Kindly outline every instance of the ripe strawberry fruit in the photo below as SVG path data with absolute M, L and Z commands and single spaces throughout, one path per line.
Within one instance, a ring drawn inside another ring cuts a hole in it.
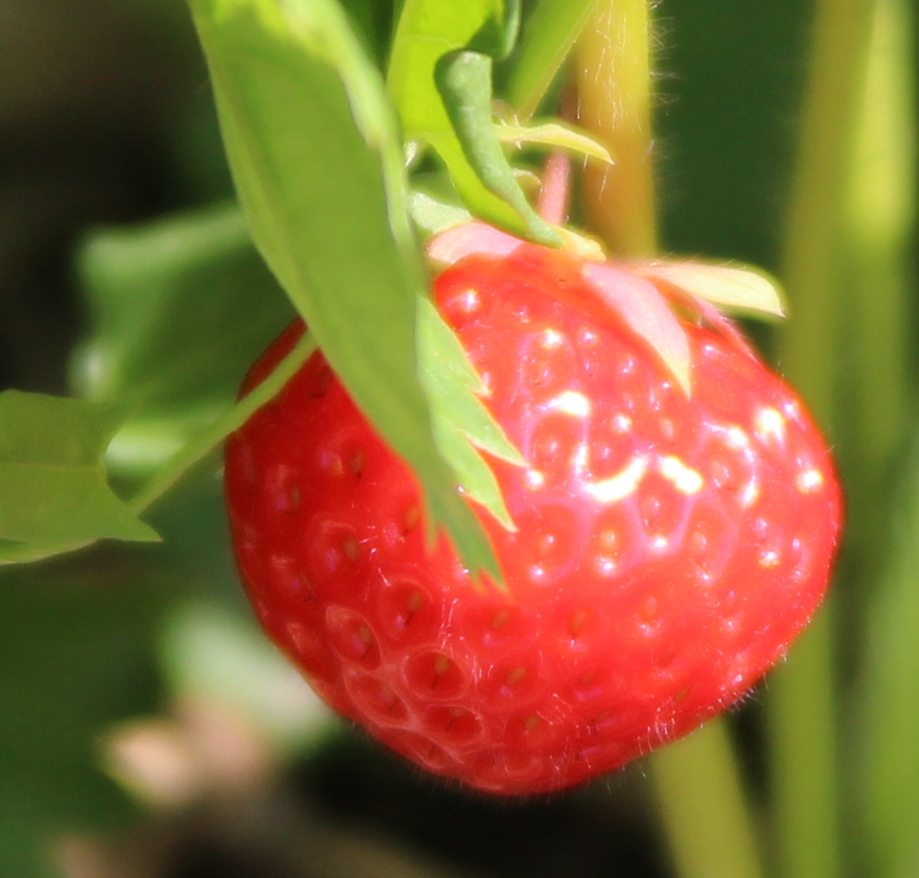
M 510 532 L 482 512 L 506 578 L 506 590 L 474 586 L 445 539 L 427 551 L 417 481 L 360 414 L 319 353 L 314 356 L 276 399 L 256 414 L 228 443 L 225 484 L 238 562 L 255 610 L 271 638 L 297 664 L 323 700 L 394 750 L 433 772 L 497 794 L 535 793 L 563 788 L 609 771 L 692 729 L 739 698 L 777 660 L 814 611 L 826 587 L 839 526 L 840 496 L 829 453 L 794 393 L 729 336 L 687 323 L 693 392 L 687 396 L 649 346 L 598 300 L 578 258 L 524 244 L 500 256 L 467 255 L 435 281 L 436 301 L 489 388 L 488 407 L 527 461 L 526 467 L 491 461 L 517 529 Z M 256 363 L 246 387 L 258 383 L 291 347 L 303 326 L 294 326 Z

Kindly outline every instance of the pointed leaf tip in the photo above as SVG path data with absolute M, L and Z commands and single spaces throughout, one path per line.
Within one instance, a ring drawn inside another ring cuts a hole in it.
M 660 261 L 635 266 L 636 273 L 646 278 L 670 284 L 685 293 L 708 302 L 720 308 L 757 315 L 781 318 L 785 316 L 783 298 L 778 282 L 764 273 L 744 266 L 713 265 L 701 262 Z
M 494 128 L 502 143 L 509 143 L 517 145 L 530 144 L 560 149 L 610 165 L 615 163 L 608 150 L 593 136 L 571 125 L 558 123 L 546 123 L 529 126 L 523 126 L 501 123 Z

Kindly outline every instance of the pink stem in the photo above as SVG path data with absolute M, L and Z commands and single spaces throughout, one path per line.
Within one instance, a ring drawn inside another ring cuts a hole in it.
M 571 164 L 569 156 L 562 152 L 554 152 L 549 154 L 545 164 L 541 189 L 537 207 L 539 215 L 548 222 L 555 225 L 561 225 L 566 221 L 570 186 Z

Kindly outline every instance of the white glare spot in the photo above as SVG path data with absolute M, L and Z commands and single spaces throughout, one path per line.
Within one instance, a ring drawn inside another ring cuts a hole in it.
M 744 487 L 741 493 L 741 503 L 744 508 L 750 507 L 758 500 L 760 492 L 758 481 L 753 477 Z
M 779 554 L 773 550 L 767 550 L 762 552 L 760 556 L 759 563 L 761 567 L 767 568 L 776 566 L 779 562 Z
M 824 480 L 821 472 L 815 469 L 811 469 L 803 472 L 798 476 L 796 483 L 799 492 L 804 493 L 810 493 L 821 488 Z
M 678 458 L 674 456 L 667 456 L 660 461 L 660 473 L 673 484 L 676 489 L 687 495 L 695 494 L 702 489 L 704 482 L 700 473 L 689 467 Z
M 659 551 L 667 547 L 668 541 L 666 537 L 660 536 L 656 536 L 651 541 L 652 548 Z
M 625 414 L 619 413 L 613 419 L 613 427 L 616 432 L 621 433 L 627 433 L 632 427 L 633 422 L 631 418 Z
M 548 329 L 543 333 L 542 346 L 546 349 L 554 349 L 561 345 L 563 341 L 563 335 L 556 330 Z
M 740 427 L 735 425 L 727 429 L 727 439 L 728 445 L 734 448 L 746 448 L 749 444 L 749 440 L 747 434 Z
M 773 443 L 782 446 L 786 441 L 785 418 L 780 411 L 773 408 L 761 408 L 756 413 L 754 418 L 755 430 L 758 438 L 764 443 Z
M 648 462 L 646 456 L 635 456 L 621 472 L 611 478 L 602 481 L 584 484 L 586 491 L 597 500 L 602 503 L 612 503 L 631 495 L 638 487 L 648 468 Z
M 587 397 L 583 394 L 576 391 L 569 390 L 563 392 L 557 396 L 548 403 L 548 408 L 552 410 L 556 410 L 570 415 L 584 418 L 588 416 L 590 412 L 590 403 Z
M 526 472 L 525 477 L 527 484 L 530 488 L 537 488 L 542 487 L 545 481 L 544 475 L 540 472 L 529 468 Z
M 459 297 L 459 302 L 463 310 L 468 313 L 472 313 L 478 309 L 480 305 L 480 299 L 478 291 L 474 287 L 464 291 Z

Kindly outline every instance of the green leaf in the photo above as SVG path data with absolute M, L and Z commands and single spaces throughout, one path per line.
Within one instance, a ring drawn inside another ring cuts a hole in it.
M 488 18 L 480 29 L 468 44 L 468 48 L 474 51 L 486 54 L 497 60 L 505 59 L 513 50 L 517 41 L 521 18 L 521 0 L 503 0 L 499 13 Z
M 590 16 L 596 0 L 540 0 L 524 26 L 520 44 L 508 85 L 508 100 L 520 119 L 527 120 L 534 114 Z
M 51 554 L 105 538 L 142 541 L 157 541 L 157 534 L 135 516 L 109 488 L 102 462 L 103 454 L 122 417 L 114 407 L 11 390 L 0 393 L 0 539 L 10 542 L 0 547 L 0 563 Z
M 503 150 L 492 120 L 491 58 L 476 52 L 463 51 L 443 57 L 437 66 L 436 79 L 449 115 L 468 161 L 488 188 L 507 202 L 524 220 L 529 236 L 536 242 L 551 246 L 561 246 L 562 240 L 558 232 L 537 213 L 526 197 Z
M 496 457 L 518 465 L 526 463 L 520 454 L 485 408 L 480 398 L 487 392 L 480 377 L 468 360 L 460 342 L 428 300 L 422 300 L 419 309 L 419 336 L 421 356 L 421 376 L 435 415 L 435 437 L 441 451 L 457 473 L 462 487 L 467 494 L 486 508 L 506 527 L 513 527 L 513 522 L 505 506 L 501 491 L 490 468 L 474 450 L 473 445 Z
M 483 50 L 491 50 L 500 56 L 505 47 L 487 35 L 507 32 L 506 22 L 512 19 L 503 0 L 465 0 L 455 3 L 446 3 L 441 0 L 406 0 L 397 26 L 387 78 L 387 84 L 400 119 L 405 139 L 427 143 L 433 147 L 447 167 L 460 198 L 472 213 L 482 219 L 519 234 L 527 234 L 526 224 L 515 210 L 487 188 L 465 156 L 435 81 L 435 69 L 443 56 L 473 44 Z
M 125 471 L 146 470 L 161 463 L 233 402 L 245 370 L 296 313 L 256 252 L 238 206 L 226 205 L 169 217 L 135 227 L 102 230 L 89 237 L 79 256 L 80 273 L 90 315 L 90 333 L 73 360 L 72 373 L 80 393 L 93 401 L 116 401 L 128 405 L 131 415 L 110 446 L 108 460 Z
M 446 230 L 469 222 L 472 218 L 468 211 L 440 200 L 420 190 L 416 190 L 411 193 L 409 200 L 409 205 L 413 221 L 418 228 L 425 236 L 430 237 Z
M 476 35 L 503 31 L 506 18 L 504 0 L 468 0 L 448 4 L 440 0 L 405 0 L 395 35 L 387 78 L 388 88 L 399 114 L 407 139 L 428 139 L 431 135 L 451 133 L 449 119 L 434 81 L 435 68 L 440 58 L 447 54 L 467 47 L 476 40 Z M 481 38 L 476 42 L 477 51 L 488 52 L 488 41 Z M 491 48 L 501 51 L 504 47 L 492 43 Z
M 498 124 L 495 129 L 497 136 L 502 143 L 525 144 L 535 144 L 568 151 L 612 165 L 614 161 L 607 149 L 590 135 L 571 126 L 558 123 L 545 123 L 532 126 L 523 126 L 507 124 Z
M 761 271 L 744 267 L 717 265 L 696 262 L 665 261 L 635 265 L 635 272 L 644 277 L 671 285 L 688 294 L 724 309 L 761 316 L 784 317 L 785 313 L 781 291 L 777 281 Z
M 402 146 L 380 76 L 348 27 L 340 8 L 330 0 L 301 0 L 280 5 L 269 0 L 192 0 L 193 14 L 210 69 L 231 169 L 257 246 L 307 322 L 328 359 L 360 407 L 394 448 L 412 467 L 424 487 L 431 527 L 444 524 L 462 558 L 473 569 L 496 570 L 496 563 L 480 524 L 456 490 L 456 479 L 436 449 L 427 403 L 416 372 L 415 310 L 426 283 L 406 204 Z

